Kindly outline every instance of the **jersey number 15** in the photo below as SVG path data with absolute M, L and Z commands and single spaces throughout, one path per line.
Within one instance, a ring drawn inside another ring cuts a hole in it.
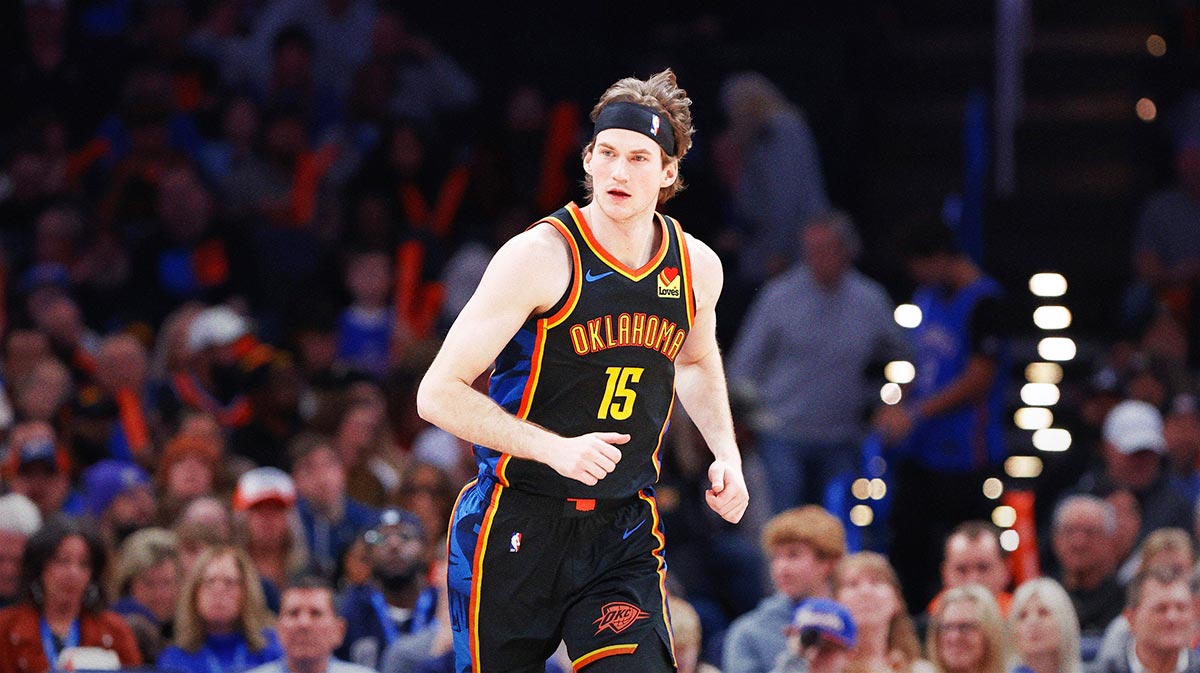
M 604 420 L 611 418 L 617 420 L 626 420 L 632 415 L 633 407 L 636 397 L 636 393 L 630 386 L 639 382 L 644 369 L 639 367 L 609 367 L 606 369 L 607 379 L 606 390 L 598 411 L 597 419 Z

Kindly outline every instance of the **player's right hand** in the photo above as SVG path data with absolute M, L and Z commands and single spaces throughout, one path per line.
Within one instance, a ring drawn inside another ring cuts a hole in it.
M 562 476 L 573 479 L 590 486 L 594 485 L 614 470 L 623 455 L 616 445 L 627 443 L 631 436 L 623 433 L 597 432 L 571 438 L 566 438 L 552 449 L 546 463 Z

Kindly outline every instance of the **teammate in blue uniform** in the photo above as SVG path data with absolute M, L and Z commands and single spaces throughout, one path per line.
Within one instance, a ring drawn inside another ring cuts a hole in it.
M 690 101 L 669 70 L 645 80 L 626 78 L 609 87 L 593 110 L 594 134 L 583 155 L 588 201 L 582 208 L 572 203 L 510 240 L 496 253 L 477 290 L 452 327 L 417 393 L 421 417 L 473 443 L 480 474 L 459 495 L 448 534 L 449 596 L 458 672 L 539 671 L 560 641 L 565 641 L 576 671 L 674 671 L 665 588 L 664 534 L 653 490 L 659 471 L 661 443 L 676 396 L 697 424 L 713 454 L 707 503 L 728 522 L 740 521 L 748 502 L 715 333 L 715 307 L 724 278 L 717 254 L 655 210 L 680 189 L 679 162 L 691 144 Z M 494 363 L 487 396 L 474 390 L 471 384 Z

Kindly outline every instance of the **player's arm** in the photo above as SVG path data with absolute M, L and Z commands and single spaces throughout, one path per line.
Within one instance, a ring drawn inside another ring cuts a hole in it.
M 711 248 L 687 234 L 687 239 L 692 265 L 692 285 L 695 296 L 695 316 L 691 330 L 676 360 L 676 391 L 680 401 L 699 429 L 715 458 L 708 474 L 712 485 L 706 496 L 709 506 L 726 520 L 735 523 L 741 519 L 748 503 L 748 495 L 742 471 L 741 456 L 736 443 L 722 360 L 717 342 L 715 308 L 723 283 L 723 272 L 719 258 Z
M 417 397 L 418 412 L 422 418 L 463 439 L 518 457 L 543 462 L 564 476 L 592 485 L 613 470 L 621 455 L 615 445 L 628 441 L 628 434 L 596 433 L 567 439 L 513 415 L 471 386 L 492 364 L 504 346 L 530 316 L 545 312 L 561 298 L 571 280 L 571 264 L 565 241 L 550 225 L 542 224 L 514 237 L 495 254 L 474 294 L 457 317 L 419 387 Z

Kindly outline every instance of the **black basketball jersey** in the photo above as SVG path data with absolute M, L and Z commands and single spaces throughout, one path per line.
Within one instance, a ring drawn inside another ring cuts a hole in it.
M 625 266 L 599 245 L 579 209 L 573 202 L 544 220 L 565 236 L 572 258 L 571 284 L 561 300 L 545 314 L 531 317 L 499 354 L 489 387 L 490 397 L 509 412 L 568 438 L 600 430 L 630 434 L 615 470 L 592 487 L 560 475 L 544 463 L 516 458 L 477 444 L 475 452 L 481 475 L 494 477 L 500 484 L 543 495 L 585 498 L 626 498 L 657 481 L 661 462 L 659 453 L 674 402 L 675 361 L 691 328 L 695 310 L 688 253 L 682 229 L 674 219 L 655 213 L 655 221 L 661 232 L 661 244 L 649 262 L 637 270 Z

